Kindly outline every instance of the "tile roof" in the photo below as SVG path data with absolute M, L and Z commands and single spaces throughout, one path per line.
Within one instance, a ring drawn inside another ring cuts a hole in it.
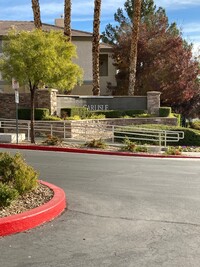
M 10 29 L 14 26 L 17 29 L 15 30 L 21 30 L 30 31 L 34 29 L 34 22 L 32 21 L 4 21 L 0 20 L 0 36 L 6 35 Z M 92 37 L 92 33 L 83 31 L 76 30 L 72 29 L 72 37 Z M 43 29 L 48 31 L 51 30 L 64 30 L 62 29 L 64 28 L 49 24 L 47 24 L 43 23 Z
M 15 29 L 20 31 L 22 30 L 26 31 L 30 31 L 34 29 L 35 28 L 34 23 L 33 21 L 8 21 L 0 20 L 0 36 L 2 36 L 7 35 L 8 31 L 13 27 L 17 28 Z M 89 32 L 76 30 L 72 29 L 72 38 L 79 37 L 89 38 L 91 39 L 93 35 L 93 34 Z M 61 27 L 54 25 L 43 23 L 42 26 L 43 29 L 47 31 L 54 30 L 58 30 L 63 31 L 63 27 Z M 108 44 L 104 43 L 100 43 L 100 49 L 104 49 L 102 50 L 108 49 L 112 49 L 112 46 Z

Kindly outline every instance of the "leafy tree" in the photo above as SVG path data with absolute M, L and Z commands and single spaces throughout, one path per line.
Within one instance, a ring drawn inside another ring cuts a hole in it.
M 188 100 L 183 101 L 180 103 L 176 105 L 176 111 L 181 114 L 182 114 L 183 118 L 189 118 L 187 119 L 196 118 L 200 118 L 200 88 L 198 87 L 194 92 L 193 96 Z
M 183 40 L 182 36 L 175 23 L 169 24 L 166 14 L 164 9 L 160 8 L 156 10 L 153 4 L 151 10 L 146 12 L 142 11 L 144 15 L 141 19 L 139 40 L 138 43 L 138 53 L 136 77 L 135 92 L 138 95 L 143 95 L 150 90 L 156 90 L 162 92 L 161 96 L 161 100 L 164 105 L 169 105 L 175 108 L 183 111 L 185 107 L 190 108 L 192 107 L 185 104 L 195 100 L 194 96 L 199 92 L 199 82 L 198 77 L 199 73 L 199 63 L 192 55 L 192 45 Z M 119 71 L 117 75 L 117 82 L 118 86 L 113 94 L 128 94 L 129 71 L 131 39 L 130 33 L 131 25 L 127 23 L 125 28 L 122 22 L 117 30 L 116 26 L 114 31 L 110 30 L 111 35 L 106 34 L 106 36 L 109 41 L 114 43 L 114 58 L 115 64 Z M 115 40 L 109 37 L 115 35 Z M 126 3 L 131 3 L 131 1 L 126 1 Z M 142 1 L 147 3 L 148 1 Z
M 67 42 L 62 32 L 54 32 L 56 31 L 45 32 L 37 29 L 30 32 L 23 31 L 19 32 L 13 31 L 9 32 L 7 39 L 4 43 L 3 48 L 3 54 L 0 60 L 0 71 L 2 71 L 3 77 L 6 80 L 11 81 L 12 77 L 14 77 L 18 80 L 20 84 L 26 84 L 29 86 L 31 95 L 31 142 L 35 143 L 34 126 L 34 116 L 35 94 L 36 90 L 40 87 L 41 84 L 45 84 L 51 87 L 56 87 L 62 90 L 71 90 L 77 83 L 81 82 L 82 76 L 82 71 L 80 67 L 72 62 L 72 58 L 76 57 L 76 51 L 75 47 L 71 42 Z
M 114 18 L 116 22 L 116 25 L 114 26 L 110 24 L 107 25 L 104 32 L 102 32 L 102 41 L 106 43 L 113 44 L 115 44 L 118 40 L 121 34 L 126 33 L 130 30 L 132 23 L 134 11 L 134 6 L 135 0 L 126 0 L 124 4 L 124 11 L 122 8 L 118 8 L 116 13 L 114 14 Z M 156 9 L 156 7 L 153 0 L 142 0 L 141 3 L 141 21 L 148 20 L 149 16 L 155 13 Z M 126 15 L 124 12 L 125 11 Z

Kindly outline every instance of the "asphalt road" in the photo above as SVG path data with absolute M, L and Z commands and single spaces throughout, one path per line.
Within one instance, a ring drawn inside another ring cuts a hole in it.
M 111 266 L 116 267 L 137 267 L 143 266 L 154 267 L 158 266 L 183 267 L 199 266 L 200 260 L 200 159 L 164 159 L 93 155 L 66 153 L 23 151 L 26 161 L 40 171 L 40 179 L 47 181 L 61 187 L 65 190 L 69 205 L 68 209 L 58 218 L 44 225 L 23 233 L 0 238 L 0 267 L 62 267 L 66 266 L 85 267 Z

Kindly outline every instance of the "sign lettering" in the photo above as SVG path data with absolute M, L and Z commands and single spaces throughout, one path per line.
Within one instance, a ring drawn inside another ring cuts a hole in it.
M 101 111 L 105 110 L 108 110 L 109 108 L 109 106 L 107 105 L 84 105 L 84 107 L 85 107 L 92 111 L 96 111 L 103 110 Z

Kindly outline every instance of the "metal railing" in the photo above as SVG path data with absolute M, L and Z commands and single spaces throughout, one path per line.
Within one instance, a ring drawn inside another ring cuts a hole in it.
M 36 138 L 37 137 L 45 138 L 48 135 L 54 135 L 66 140 L 70 138 L 76 140 L 85 141 L 93 139 L 102 139 L 113 143 L 125 138 L 126 137 L 132 141 L 141 141 L 156 144 L 160 146 L 162 145 L 166 147 L 168 142 L 178 142 L 179 140 L 184 138 L 184 131 L 173 131 L 153 129 L 149 129 L 140 127 L 128 126 L 108 125 L 100 123 L 89 124 L 81 122 L 81 124 L 77 121 L 69 122 L 71 121 L 35 121 L 34 125 Z M 0 119 L 0 132 L 12 133 L 16 133 L 16 120 L 6 119 Z M 18 120 L 18 129 L 19 133 L 25 133 L 28 141 L 30 141 L 30 121 L 22 120 Z
M 158 144 L 160 146 L 162 145 L 166 147 L 168 142 L 169 143 L 173 142 L 177 142 L 181 139 L 184 139 L 184 132 L 182 131 L 159 130 L 157 129 L 149 129 L 140 127 L 126 126 L 122 127 L 118 126 L 115 126 L 114 132 L 115 131 L 114 135 L 115 139 L 124 139 L 125 136 L 130 140 L 150 142 Z

